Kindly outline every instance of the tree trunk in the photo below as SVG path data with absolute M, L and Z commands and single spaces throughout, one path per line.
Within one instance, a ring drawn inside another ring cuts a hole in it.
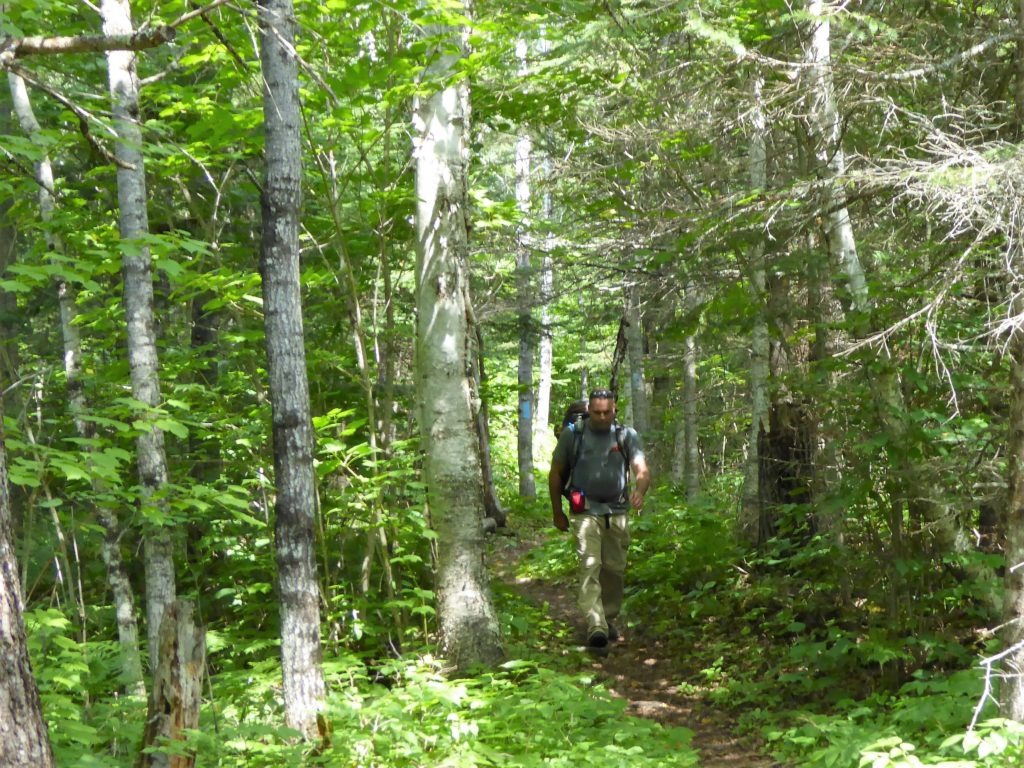
M 367 415 L 368 448 L 374 461 L 369 468 L 370 479 L 376 483 L 381 441 L 378 437 L 377 396 L 374 377 L 370 365 L 370 358 L 359 286 L 354 264 L 347 248 L 342 217 L 341 183 L 333 166 L 329 169 L 321 167 L 330 196 L 330 205 L 335 241 L 339 257 L 338 271 L 341 277 L 343 297 L 352 333 L 353 348 Z M 383 565 L 386 597 L 391 602 L 394 597 L 394 583 L 388 551 L 387 533 L 384 528 L 382 502 L 378 497 L 372 505 L 360 571 L 360 592 L 365 595 L 370 592 L 374 560 L 379 556 Z M 396 630 L 400 630 L 400 623 L 396 614 Z
M 489 418 L 487 402 L 483 394 L 486 389 L 487 377 L 485 365 L 485 350 L 482 330 L 474 315 L 470 312 L 470 335 L 475 341 L 470 357 L 471 361 L 471 388 L 474 395 L 473 399 L 476 427 L 480 449 L 481 467 L 484 486 L 484 498 L 485 516 L 489 521 L 485 526 L 487 530 L 506 527 L 507 521 L 507 513 L 501 504 L 497 491 L 494 479 L 490 447 Z
M 1015 115 L 1018 139 L 1024 131 L 1024 41 L 1018 36 L 1015 48 L 1015 66 L 1014 99 Z M 1017 0 L 1016 17 L 1016 24 L 1018 31 L 1024 30 L 1024 0 Z
M 9 372 L 9 376 L 12 381 L 17 380 L 14 372 L 19 370 L 17 334 L 14 321 L 18 316 L 16 297 L 13 292 L 0 288 L 0 368 Z M 6 275 L 8 267 L 15 263 L 17 254 L 17 226 L 10 213 L 13 203 L 12 199 L 5 197 L 0 200 L 0 275 Z M 7 133 L 11 115 L 10 105 L 6 97 L 0 97 L 0 134 Z M 0 15 L 4 12 L 0 4 Z
M 1000 690 L 1000 714 L 1003 718 L 1024 723 L 1024 677 L 1020 674 L 1024 666 L 1024 335 L 1018 323 L 1014 323 L 1006 345 L 1007 357 L 1010 362 L 1010 407 L 1007 444 L 1007 505 L 1002 518 L 1004 565 L 1003 644 L 1010 654 L 1003 662 L 1009 673 L 1003 675 Z M 1018 39 L 1016 53 L 1015 109 L 1018 132 L 1024 130 L 1024 41 Z M 1011 305 L 1016 318 L 1024 317 L 1024 301 L 1020 297 L 1020 285 L 1014 285 L 1010 295 L 1016 296 Z M 1024 0 L 1018 0 L 1017 28 L 1024 29 Z M 1018 263 L 1023 253 L 1018 247 Z
M 192 603 L 178 600 L 168 606 L 161 625 L 158 657 L 142 746 L 135 768 L 193 768 L 196 758 L 194 749 L 187 746 L 188 732 L 199 727 L 203 675 L 205 668 L 205 632 L 194 624 Z M 157 747 L 155 751 L 146 751 L 150 747 Z
M 120 527 L 113 510 L 98 506 L 95 517 L 104 530 L 101 552 L 113 598 L 122 658 L 122 676 L 128 693 L 145 696 L 145 689 L 133 590 L 120 553 Z M 60 310 L 66 384 L 71 412 L 79 435 L 88 441 L 96 435 L 91 423 L 82 418 L 86 409 L 83 384 L 80 377 L 81 365 L 81 344 L 79 330 L 75 322 L 76 304 L 71 288 L 65 280 L 58 279 L 57 290 Z M 49 157 L 45 156 L 36 166 L 36 178 L 39 188 L 40 218 L 47 227 L 47 246 L 50 253 L 64 255 L 64 244 L 51 226 L 55 205 L 53 172 Z M 42 130 L 36 119 L 25 83 L 19 75 L 8 73 L 13 103 L 22 129 L 30 137 Z M 92 489 L 100 496 L 106 489 L 95 478 Z
M 530 156 L 532 144 L 530 137 L 524 134 L 518 139 L 515 150 L 516 199 L 521 219 L 517 234 L 516 269 L 519 340 L 517 446 L 519 485 L 520 498 L 535 498 L 536 486 L 533 471 L 533 390 L 533 346 L 534 342 L 533 323 L 533 300 L 534 288 L 531 270 L 530 247 Z M 526 51 L 526 42 L 521 40 L 516 44 L 521 63 L 520 72 L 525 71 Z
M 32 672 L 27 649 L 17 564 L 14 557 L 6 463 L 2 422 L 2 400 L 0 400 L 0 670 L 0 766 L 7 768 L 50 768 L 54 762 L 46 724 L 43 718 L 38 690 Z
M 534 416 L 534 433 L 535 443 L 538 436 L 550 434 L 549 427 L 551 412 L 551 397 L 553 366 L 553 340 L 551 320 L 551 305 L 554 299 L 553 286 L 553 266 L 549 250 L 545 249 L 540 271 L 540 330 L 536 408 Z M 549 206 L 550 195 L 546 195 L 546 211 Z
M 551 255 L 554 243 L 554 237 L 549 230 L 543 250 L 543 255 L 539 275 L 539 286 L 540 310 L 539 329 L 540 333 L 538 359 L 539 366 L 536 390 L 536 407 L 534 415 L 534 444 L 538 444 L 538 437 L 551 435 L 549 428 L 551 412 L 551 398 L 553 363 L 553 341 L 551 321 L 551 306 L 554 300 L 554 273 Z M 553 204 L 550 189 L 546 189 L 543 196 L 543 218 L 549 228 L 553 215 Z M 545 153 L 542 163 L 544 180 L 550 182 L 552 175 L 552 163 L 549 155 Z M 543 58 L 550 52 L 550 41 L 542 34 L 538 46 L 539 56 Z M 541 440 L 542 446 L 547 444 Z
M 128 352 L 133 398 L 149 408 L 157 408 L 161 403 L 158 360 L 153 306 L 154 302 L 150 251 L 144 240 L 149 233 L 142 133 L 139 122 L 139 88 L 135 52 L 120 50 L 107 53 L 110 92 L 113 104 L 119 209 L 118 220 L 121 238 L 124 279 L 124 303 L 127 322 Z M 155 651 L 158 647 L 159 627 L 165 609 L 175 598 L 176 590 L 171 529 L 162 522 L 166 517 L 166 502 L 160 499 L 160 491 L 168 480 L 163 434 L 147 412 L 140 419 L 150 424 L 137 439 L 137 465 L 143 496 L 143 519 L 156 519 L 145 533 L 144 545 L 147 609 L 147 628 L 151 668 L 156 664 Z M 103 33 L 108 36 L 129 35 L 133 33 L 129 0 L 102 0 Z
M 864 336 L 871 331 L 871 299 L 864 270 L 858 255 L 850 216 L 839 181 L 846 170 L 845 156 L 842 146 L 842 123 L 837 109 L 832 77 L 830 13 L 824 0 L 807 0 L 807 12 L 813 25 L 806 72 L 810 80 L 809 120 L 821 182 L 821 210 L 826 212 L 825 233 L 832 259 L 844 273 L 850 297 L 849 315 L 858 334 Z M 879 369 L 867 372 L 880 422 L 888 437 L 889 465 L 895 476 L 892 486 L 901 499 L 894 499 L 896 503 L 906 502 L 921 521 L 920 531 L 933 539 L 933 548 L 937 553 L 950 551 L 956 539 L 954 519 L 934 501 L 939 495 L 923 481 L 922 470 L 911 462 L 903 449 L 908 441 L 907 415 L 898 375 L 887 346 L 883 344 L 879 349 Z
M 751 302 L 755 308 L 750 353 L 750 376 L 751 417 L 748 441 L 739 529 L 742 538 L 749 543 L 756 543 L 762 512 L 760 473 L 762 462 L 760 447 L 763 441 L 762 434 L 770 428 L 768 390 L 770 348 L 767 315 L 767 285 L 763 242 L 759 241 L 752 246 L 749 253 L 748 271 Z M 765 136 L 767 124 L 762 101 L 762 78 L 758 74 L 753 80 L 749 152 L 748 159 L 748 180 L 753 193 L 767 189 L 767 154 Z
M 1015 325 L 1006 347 L 1010 364 L 1010 414 L 1008 426 L 1008 489 L 1007 506 L 1004 517 L 1005 541 L 1004 546 L 1005 560 L 1003 626 L 1004 647 L 1014 650 L 1003 663 L 1009 672 L 1002 676 L 1000 695 L 1000 713 L 1002 717 L 1024 723 L 1024 677 L 1019 673 L 1024 667 L 1024 333 Z M 1024 316 L 1024 302 L 1019 297 L 1014 303 L 1014 313 L 1019 318 Z
M 685 485 L 687 501 L 694 501 L 701 491 L 701 474 L 699 436 L 697 362 L 698 354 L 696 333 L 689 333 L 684 341 L 683 399 L 682 416 L 682 429 L 678 431 L 682 438 L 682 479 Z
M 584 333 L 579 333 L 579 349 L 578 356 L 580 381 L 579 396 L 580 399 L 588 399 L 589 391 L 590 377 L 589 368 L 587 367 L 588 351 L 587 335 Z M 579 317 L 586 319 L 586 303 L 584 298 L 585 292 L 579 290 L 577 304 L 579 312 Z
M 467 372 L 470 364 L 467 200 L 469 95 L 466 80 L 449 81 L 459 56 L 438 50 L 427 73 L 448 82 L 441 90 L 416 100 L 414 117 L 417 201 L 417 390 L 420 403 L 424 470 L 431 521 L 438 537 L 436 588 L 441 653 L 462 673 L 477 664 L 492 665 L 502 657 L 496 614 L 493 606 L 484 562 L 483 519 L 484 504 L 478 436 L 474 427 L 471 386 Z M 462 52 L 464 43 L 457 31 L 449 28 L 428 29 L 443 43 Z
M 275 541 L 281 620 L 281 649 L 286 724 L 311 739 L 317 735 L 317 716 L 325 695 L 321 658 L 319 591 L 315 558 L 315 514 L 316 506 L 312 426 L 306 365 L 300 285 L 299 242 L 299 214 L 302 192 L 299 93 L 296 57 L 294 53 L 294 13 L 292 0 L 259 0 L 260 50 L 264 86 L 265 176 L 262 197 L 261 270 L 272 417 L 276 495 Z
M 641 436 L 646 436 L 650 439 L 651 422 L 649 417 L 650 409 L 644 366 L 644 357 L 645 349 L 639 291 L 639 286 L 631 285 L 627 293 L 627 312 L 628 322 L 626 326 L 627 342 L 627 352 L 630 374 L 630 403 L 632 410 L 632 424 Z

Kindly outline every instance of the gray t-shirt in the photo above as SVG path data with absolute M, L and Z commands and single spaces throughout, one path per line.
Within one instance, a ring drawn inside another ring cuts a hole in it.
M 626 478 L 623 468 L 628 459 L 621 454 L 615 432 L 615 426 L 603 433 L 592 431 L 589 421 L 584 421 L 580 454 L 571 476 L 570 486 L 582 489 L 588 500 L 605 505 L 613 511 L 625 511 L 629 505 L 628 498 L 625 498 Z M 566 428 L 561 433 L 553 454 L 553 460 L 571 467 L 575 452 L 575 428 Z M 630 462 L 645 456 L 637 433 L 632 427 L 620 427 L 622 443 Z

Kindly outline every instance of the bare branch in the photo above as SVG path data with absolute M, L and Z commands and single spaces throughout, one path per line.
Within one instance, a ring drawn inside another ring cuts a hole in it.
M 976 707 L 968 730 L 973 731 L 977 725 L 984 706 L 989 700 L 998 705 L 998 701 L 993 694 L 992 678 L 993 674 L 993 665 L 1007 657 L 1020 652 L 1024 646 L 1024 642 L 1018 642 L 993 656 L 981 660 L 981 666 L 985 669 L 984 689 Z
M 0 69 L 9 69 L 15 60 L 32 55 L 58 55 L 74 53 L 91 53 L 124 50 L 140 51 L 157 47 L 175 39 L 177 27 L 197 17 L 203 16 L 218 7 L 227 4 L 230 0 L 215 0 L 209 4 L 183 14 L 169 24 L 138 31 L 130 35 L 86 35 L 49 37 L 39 36 L 16 38 L 9 37 L 0 39 Z
M 230 0 L 216 0 L 204 6 L 195 9 L 184 14 L 167 26 L 177 27 L 194 18 L 202 16 L 205 19 L 206 14 L 220 6 L 227 4 Z
M 144 32 L 140 32 L 130 35 L 90 35 L 47 37 L 37 36 L 18 38 L 7 38 L 0 42 L 0 68 L 10 68 L 14 60 L 32 55 L 45 55 L 110 51 L 117 50 L 143 50 L 156 47 L 174 39 L 176 32 L 175 27 L 164 25 Z
M 132 168 L 116 158 L 110 151 L 103 147 L 89 129 L 90 122 L 97 122 L 95 117 L 86 110 L 76 104 L 65 95 L 35 78 L 24 69 L 12 64 L 8 67 L 9 71 L 17 75 L 30 85 L 42 91 L 72 111 L 78 119 L 81 133 L 93 149 L 108 161 L 122 168 Z
M 1020 38 L 1020 32 L 1011 32 L 993 36 L 942 61 L 924 66 L 893 73 L 886 73 L 876 72 L 860 69 L 854 70 L 859 74 L 866 75 L 876 80 L 885 81 L 901 81 L 922 78 L 940 71 L 953 69 L 979 55 L 991 47 Z

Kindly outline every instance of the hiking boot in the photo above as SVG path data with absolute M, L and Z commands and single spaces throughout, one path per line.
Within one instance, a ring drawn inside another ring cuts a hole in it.
M 608 636 L 603 630 L 598 629 L 589 634 L 587 645 L 591 648 L 605 648 L 608 644 Z

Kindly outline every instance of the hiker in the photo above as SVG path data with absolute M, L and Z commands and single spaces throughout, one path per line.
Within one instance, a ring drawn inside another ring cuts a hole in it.
M 650 475 L 640 440 L 635 430 L 615 423 L 616 408 L 613 393 L 605 388 L 590 392 L 587 415 L 579 415 L 571 425 L 561 430 L 549 470 L 549 486 L 554 526 L 561 531 L 569 531 L 570 521 L 562 507 L 563 494 L 569 496 L 572 527 L 580 562 L 578 607 L 584 615 L 587 626 L 587 646 L 601 650 L 620 636 L 612 622 L 619 613 L 622 603 L 627 550 L 629 542 L 628 512 L 630 507 L 640 510 L 650 483 Z M 635 488 L 629 492 L 629 468 L 634 472 Z

